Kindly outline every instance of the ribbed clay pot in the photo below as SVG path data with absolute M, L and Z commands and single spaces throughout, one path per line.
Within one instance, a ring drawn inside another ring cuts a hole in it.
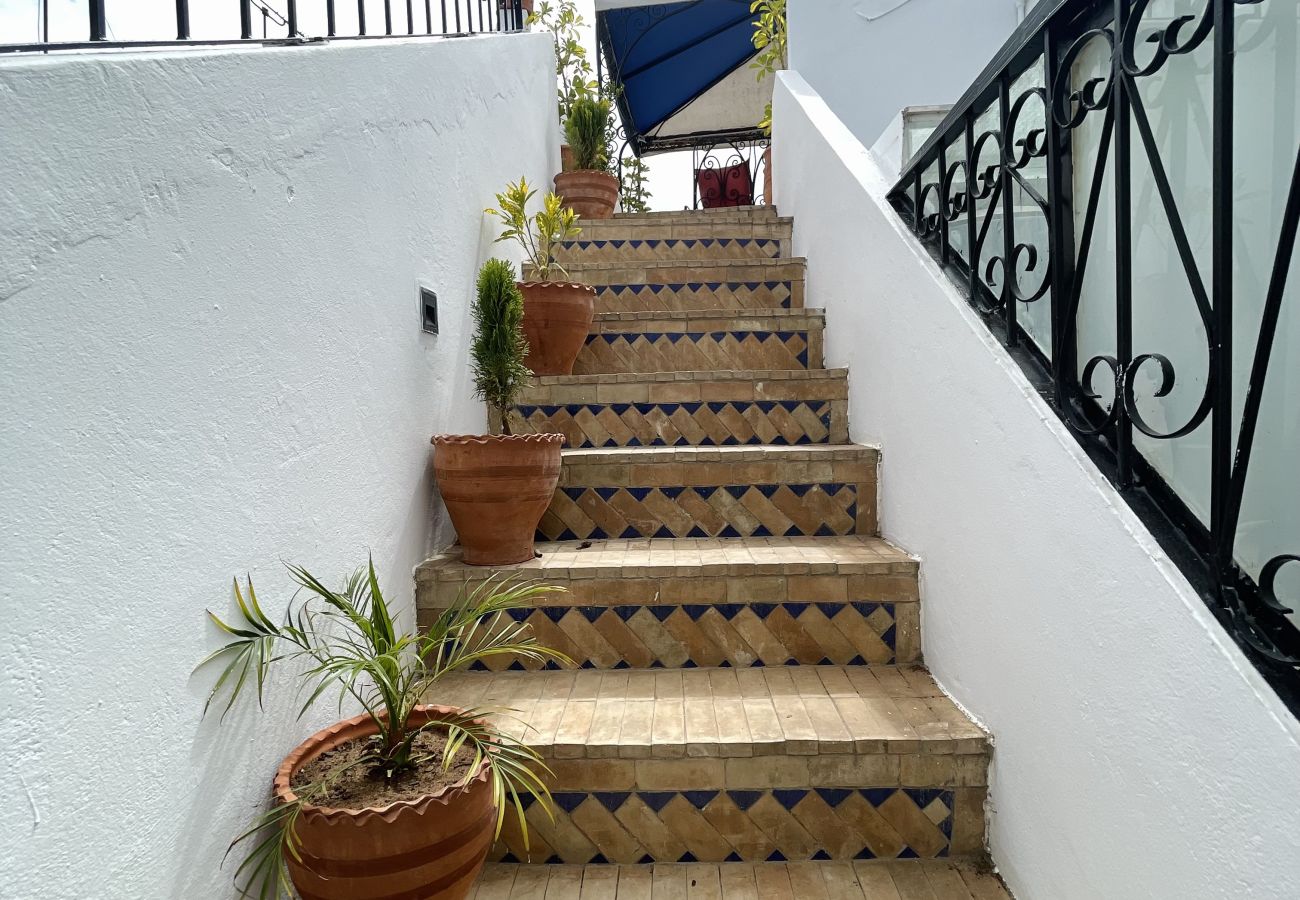
M 532 434 L 528 435 L 441 435 L 433 437 L 435 478 L 463 549 L 464 562 L 471 565 L 508 565 L 533 559 L 535 531 L 554 494 L 560 473 L 563 434 Z
M 540 282 L 526 281 L 517 283 L 524 299 L 523 329 L 529 348 L 525 363 L 536 375 L 570 375 L 577 356 L 585 344 L 595 312 L 595 287 L 573 282 Z
M 555 192 L 563 198 L 564 205 L 572 209 L 583 219 L 607 219 L 612 216 L 619 194 L 619 181 L 613 175 L 597 170 L 563 171 L 554 177 Z
M 433 794 L 380 807 L 353 810 L 304 805 L 296 827 L 302 861 L 287 857 L 290 877 L 302 900 L 389 900 L 396 897 L 417 900 L 461 900 L 470 893 L 493 842 L 496 816 L 486 765 L 466 787 L 449 787 Z M 274 779 L 274 794 L 281 804 L 296 799 L 291 787 L 294 775 L 313 758 L 348 741 L 377 733 L 368 715 L 358 715 L 315 734 L 296 748 L 283 762 Z M 421 706 L 414 710 L 411 717 L 417 724 L 454 710 L 447 707 Z

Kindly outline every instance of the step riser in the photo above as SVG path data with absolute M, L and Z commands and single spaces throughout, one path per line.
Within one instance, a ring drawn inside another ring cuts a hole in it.
M 725 260 L 768 260 L 783 257 L 783 248 L 788 251 L 790 243 L 770 238 L 753 238 L 609 239 L 584 235 L 584 239 L 558 244 L 554 251 L 555 259 L 564 266 L 574 263 L 622 263 L 633 264 L 641 262 L 705 262 Z
M 558 490 L 538 529 L 539 540 L 577 540 L 612 538 L 793 536 L 876 534 L 876 463 L 849 459 L 790 463 L 763 461 L 692 464 L 585 464 L 567 457 Z
M 596 312 L 719 310 L 750 311 L 769 309 L 804 309 L 804 280 L 800 278 L 744 281 L 706 281 L 690 277 L 674 283 L 619 282 L 596 285 Z
M 822 368 L 823 333 L 819 317 L 805 320 L 779 319 L 763 320 L 759 317 L 753 323 L 739 323 L 716 331 L 705 326 L 723 324 L 715 320 L 680 322 L 611 322 L 598 326 L 598 333 L 590 334 L 576 361 L 573 372 L 578 375 L 748 369 L 803 370 Z M 746 324 L 775 325 L 781 330 L 755 330 L 746 328 Z
M 800 374 L 732 369 L 735 377 L 719 378 L 712 372 L 698 372 L 677 380 L 666 374 L 639 380 L 562 379 L 562 384 L 543 379 L 526 389 L 512 419 L 512 427 L 523 432 L 565 434 L 567 449 L 652 446 L 698 446 L 847 444 L 847 382 L 843 369 Z M 501 429 L 494 416 L 491 427 L 495 434 Z
M 829 786 L 809 789 L 809 775 L 799 786 L 790 789 L 743 787 L 725 789 L 668 787 L 671 779 L 656 790 L 567 791 L 555 789 L 554 822 L 536 802 L 529 806 L 530 848 L 525 849 L 516 820 L 510 816 L 491 857 L 494 861 L 566 864 L 842 860 L 951 857 L 975 854 L 983 846 L 983 787 L 953 789 Z M 589 784 L 593 772 L 580 771 L 574 777 Z
M 703 223 L 664 225 L 615 219 L 581 222 L 582 231 L 578 241 L 615 240 L 778 240 L 787 251 L 792 247 L 793 228 L 790 220 L 778 220 L 726 223 Z
M 803 280 L 806 267 L 805 261 L 801 259 L 772 260 L 656 263 L 652 262 L 634 262 L 615 264 L 575 263 L 566 267 L 570 274 L 579 280 L 598 287 L 609 285 L 663 285 L 688 283 L 737 282 L 741 283 Z
M 736 223 L 759 223 L 776 221 L 780 217 L 777 210 L 774 206 L 760 205 L 744 207 L 724 207 L 708 209 L 684 210 L 665 210 L 642 213 L 617 213 L 610 219 L 602 222 L 643 224 L 649 226 L 666 227 L 681 224 Z
M 919 617 L 914 576 L 859 577 L 811 576 L 806 577 L 758 576 L 749 578 L 633 579 L 563 582 L 548 577 L 546 581 L 571 590 L 538 609 L 516 611 L 512 619 L 528 623 L 541 643 L 566 653 L 579 667 L 607 670 L 660 668 L 751 667 L 830 664 L 843 665 L 913 664 L 919 661 Z M 420 586 L 420 624 L 425 626 L 458 595 L 460 584 L 436 583 Z M 475 670 L 501 671 L 545 668 L 542 664 L 503 656 L 475 665 Z M 844 596 L 873 598 L 849 601 Z

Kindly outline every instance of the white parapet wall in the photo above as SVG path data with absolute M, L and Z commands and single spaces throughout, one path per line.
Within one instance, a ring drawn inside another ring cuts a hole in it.
M 296 562 L 333 581 L 372 554 L 393 599 L 410 605 L 413 567 L 433 544 L 436 518 L 428 440 L 434 432 L 482 432 L 487 422 L 468 373 L 469 301 L 480 261 L 509 253 L 482 212 L 509 178 L 547 185 L 559 164 L 551 38 L 540 34 L 215 51 L 88 55 L 0 62 L 0 611 L 0 705 L 6 733 L 0 789 L 0 897 L 16 900 L 227 900 L 238 853 L 221 868 L 226 845 L 265 804 L 275 766 L 295 744 L 336 717 L 328 707 L 297 721 L 291 679 L 273 678 L 263 714 L 249 703 L 219 723 L 199 720 L 207 683 L 190 677 L 191 667 L 220 641 L 202 611 L 230 612 L 232 577 L 249 572 L 276 616 L 291 592 L 281 561 Z M 438 292 L 441 334 L 422 334 L 416 296 L 420 283 Z
M 1019 900 L 1286 900 L 1300 895 L 1300 731 L 1295 720 L 1248 663 L 1137 518 L 1101 475 L 883 198 L 889 188 L 878 163 L 798 73 L 785 72 L 776 88 L 773 159 L 781 213 L 795 218 L 795 252 L 808 258 L 808 305 L 827 309 L 826 364 L 849 367 L 851 437 L 883 446 L 881 516 L 885 536 L 921 556 L 923 656 L 941 684 L 991 730 L 995 743 L 989 813 L 992 857 Z

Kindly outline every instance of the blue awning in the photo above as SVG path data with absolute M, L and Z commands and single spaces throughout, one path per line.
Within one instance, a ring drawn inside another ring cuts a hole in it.
M 750 14 L 750 0 L 690 0 L 686 2 L 625 5 L 597 10 L 597 32 L 611 80 L 620 87 L 619 110 L 630 145 L 637 154 L 760 137 L 757 125 L 771 92 L 770 83 L 759 83 L 747 65 L 756 52 L 752 44 L 754 14 Z M 628 0 L 609 0 L 601 6 Z

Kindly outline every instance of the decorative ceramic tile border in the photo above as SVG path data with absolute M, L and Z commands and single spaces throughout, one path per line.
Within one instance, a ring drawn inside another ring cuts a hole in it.
M 832 400 L 772 400 L 663 403 L 595 403 L 552 405 L 521 405 L 514 408 L 532 432 L 558 432 L 566 435 L 566 448 L 579 449 L 600 447 L 675 446 L 795 445 L 831 443 L 832 427 Z
M 731 282 L 717 281 L 662 284 L 608 284 L 596 286 L 598 303 L 602 309 L 622 310 L 629 309 L 662 310 L 693 309 L 741 309 L 794 308 L 795 287 L 791 280 Z
M 710 537 L 821 536 L 854 534 L 857 527 L 858 485 L 849 483 L 798 483 L 697 486 L 559 487 L 537 531 L 538 540 L 560 540 L 649 537 Z
M 705 332 L 667 331 L 604 332 L 588 336 L 574 366 L 574 375 L 625 372 L 696 371 L 723 368 L 762 369 L 799 369 L 820 368 L 821 358 L 814 359 L 811 366 L 809 331 L 728 330 Z
M 532 849 L 525 849 L 513 819 L 492 853 L 494 861 L 529 861 L 556 864 L 886 859 L 948 857 L 952 846 L 955 792 L 945 789 L 843 787 L 802 789 L 554 792 L 554 823 L 538 804 L 527 800 Z
M 896 662 L 896 619 L 894 602 L 843 602 L 723 603 L 719 604 L 591 605 L 512 610 L 512 620 L 529 623 L 546 644 L 564 649 L 581 668 L 613 669 L 646 668 L 747 667 L 808 665 L 888 665 Z M 476 672 L 560 667 L 553 662 L 539 664 L 497 657 L 471 666 Z M 576 632 L 583 635 L 581 646 L 568 636 Z
M 556 247 L 557 256 L 561 261 L 572 260 L 630 261 L 772 259 L 781 257 L 781 241 L 767 238 L 707 238 L 651 239 L 624 238 L 566 241 Z

